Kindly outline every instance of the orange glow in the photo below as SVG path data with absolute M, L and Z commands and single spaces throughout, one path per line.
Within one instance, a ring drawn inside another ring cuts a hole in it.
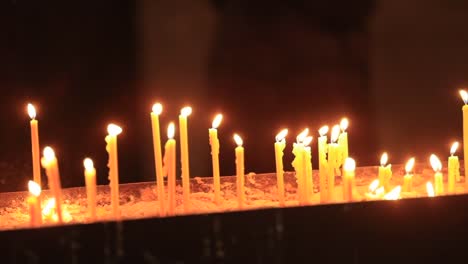
M 450 152 L 451 155 L 453 156 L 458 148 L 459 147 L 459 143 L 458 142 L 454 142 L 451 147 Z
M 343 118 L 340 123 L 340 129 L 344 132 L 345 132 L 349 125 L 349 122 L 347 118 Z
M 322 127 L 319 129 L 319 134 L 320 136 L 324 136 L 328 133 L 329 129 L 330 128 L 326 125 Z
M 374 182 L 373 180 L 369 186 L 369 190 L 368 188 L 369 192 L 371 192 L 372 193 L 376 191 L 380 184 L 379 180 L 377 179 L 374 180 Z
M 312 136 L 309 136 L 305 138 L 303 142 L 303 145 L 306 146 L 307 146 L 312 142 L 313 138 Z
M 152 108 L 152 112 L 156 115 L 160 115 L 162 113 L 163 109 L 163 108 L 162 104 L 158 103 L 155 103 Z
M 243 141 L 241 137 L 237 134 L 233 134 L 235 135 L 233 137 L 235 141 L 238 146 L 242 146 L 243 145 Z
M 460 90 L 459 92 L 462 99 L 465 105 L 466 104 L 468 103 L 468 94 L 466 90 Z
M 340 126 L 338 125 L 336 125 L 332 127 L 331 136 L 331 142 L 334 143 L 337 141 L 340 133 Z
M 46 221 L 57 222 L 58 222 L 58 216 L 56 210 L 56 202 L 55 198 L 51 198 L 45 201 L 45 205 L 42 210 L 42 216 Z M 63 219 L 65 222 L 69 222 L 73 219 L 71 215 L 67 210 L 63 209 L 62 210 Z
M 36 115 L 36 111 L 35 107 L 31 104 L 29 103 L 27 106 L 27 110 L 28 114 L 31 119 L 35 119 Z
M 107 128 L 108 134 L 112 136 L 116 136 L 122 133 L 122 128 L 114 124 L 109 124 Z
M 175 126 L 173 122 L 171 122 L 168 126 L 167 131 L 167 135 L 169 139 L 173 139 L 174 138 L 175 130 Z
M 284 129 L 282 130 L 277 134 L 275 138 L 277 142 L 280 142 L 284 140 L 288 133 L 288 129 Z
M 384 152 L 381 157 L 380 162 L 381 166 L 383 167 L 387 164 L 388 160 L 388 154 L 385 152 Z
M 346 171 L 354 171 L 356 167 L 356 163 L 355 160 L 349 157 L 347 158 L 346 159 L 344 163 L 343 168 Z
M 213 129 L 217 129 L 221 123 L 222 119 L 223 119 L 223 115 L 221 114 L 217 114 L 213 120 L 212 123 L 212 127 Z
M 296 141 L 299 143 L 303 142 L 307 136 L 309 132 L 309 130 L 310 129 L 306 128 L 296 137 Z
M 49 161 L 55 158 L 55 153 L 53 149 L 50 147 L 48 146 L 44 148 L 43 153 L 44 158 L 48 161 Z
M 192 108 L 189 106 L 182 108 L 181 111 L 181 115 L 186 117 L 190 115 L 191 115 L 192 111 Z
M 426 189 L 428 197 L 435 197 L 435 193 L 434 188 L 431 182 L 427 182 L 426 185 Z
M 438 172 L 441 171 L 442 167 L 441 161 L 439 159 L 436 155 L 432 154 L 431 154 L 430 158 L 430 162 L 432 167 L 434 171 Z
M 92 160 L 89 158 L 85 158 L 83 162 L 85 169 L 89 171 L 90 170 L 94 169 L 94 165 Z
M 383 198 L 386 200 L 398 200 L 400 198 L 401 190 L 401 186 L 398 186 L 396 187 L 386 194 L 385 194 Z
M 32 195 L 36 197 L 40 196 L 41 192 L 41 187 L 35 182 L 30 180 L 28 183 L 28 187 L 29 191 Z
M 410 174 L 412 171 L 415 164 L 415 159 L 414 157 L 409 160 L 408 161 L 405 166 L 405 168 L 406 174 Z

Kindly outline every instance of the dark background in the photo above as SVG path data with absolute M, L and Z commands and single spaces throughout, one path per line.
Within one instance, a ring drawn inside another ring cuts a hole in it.
M 232 134 L 237 131 L 244 139 L 246 151 L 246 171 L 274 172 L 274 136 L 283 126 L 291 129 L 285 156 L 286 169 L 291 170 L 291 142 L 304 127 L 309 127 L 316 137 L 316 130 L 324 124 L 333 125 L 346 115 L 349 119 L 350 154 L 357 159 L 358 165 L 377 165 L 382 150 L 389 151 L 391 163 L 402 163 L 412 155 L 425 162 L 432 151 L 445 158 L 452 140 L 461 140 L 461 102 L 456 89 L 466 83 L 468 69 L 468 31 L 465 17 L 468 5 L 465 1 L 418 0 L 412 1 L 319 1 L 241 0 L 195 1 L 191 0 L 91 1 L 74 2 L 18 0 L 2 1 L 0 21 L 0 147 L 0 191 L 22 190 L 31 176 L 29 124 L 26 108 L 27 102 L 33 102 L 38 108 L 41 146 L 51 145 L 56 151 L 61 169 L 62 183 L 65 187 L 83 185 L 82 160 L 88 155 L 95 160 L 100 185 L 107 183 L 107 156 L 104 139 L 108 122 L 115 122 L 125 129 L 119 140 L 120 182 L 130 182 L 154 180 L 154 168 L 149 114 L 154 101 L 163 102 L 162 131 L 164 143 L 167 122 L 176 120 L 181 107 L 189 104 L 195 110 L 189 120 L 191 176 L 211 176 L 211 168 L 208 132 L 213 117 L 219 110 L 226 116 L 219 130 L 221 145 L 221 173 L 228 176 L 234 173 L 234 145 Z

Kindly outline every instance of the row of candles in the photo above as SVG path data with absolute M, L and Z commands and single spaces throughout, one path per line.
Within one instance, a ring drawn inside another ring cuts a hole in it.
M 355 197 L 355 174 L 356 162 L 349 156 L 347 128 L 350 122 L 344 117 L 339 124 L 332 127 L 329 144 L 327 137 L 330 128 L 326 125 L 319 129 L 318 148 L 320 203 L 337 201 L 335 181 L 336 176 L 342 176 L 343 201 L 353 201 Z M 29 182 L 30 197 L 28 199 L 32 226 L 39 226 L 44 212 L 41 208 L 41 178 L 40 165 L 46 170 L 57 222 L 63 222 L 60 177 L 57 159 L 52 148 L 44 147 L 42 160 L 40 156 L 38 122 L 36 118 L 36 110 L 32 104 L 28 104 L 28 113 L 30 118 L 33 172 L 33 181 Z M 159 117 L 164 109 L 160 103 L 155 103 L 152 108 L 151 117 L 155 166 L 156 170 L 157 195 L 159 203 L 160 216 L 174 215 L 176 204 L 176 153 L 175 126 L 172 122 L 168 125 L 167 132 L 168 139 L 164 147 L 165 152 L 163 157 Z M 297 181 L 297 198 L 300 205 L 310 204 L 313 194 L 311 143 L 313 139 L 306 127 L 296 138 L 292 151 L 295 157 L 292 163 Z M 402 189 L 400 185 L 390 190 L 389 181 L 392 176 L 391 164 L 387 164 L 388 156 L 385 152 L 381 158 L 381 165 L 378 169 L 378 177 L 369 187 L 367 198 L 398 199 L 401 192 L 412 192 L 412 174 L 415 158 L 410 159 L 405 166 L 406 173 Z M 116 220 L 120 218 L 117 137 L 123 130 L 113 123 L 107 126 L 106 149 L 109 155 L 109 180 L 112 212 Z M 185 214 L 190 212 L 190 182 L 187 123 L 192 111 L 192 107 L 183 107 L 179 116 L 180 147 L 182 172 L 183 206 Z M 214 193 L 214 202 L 219 206 L 222 202 L 219 162 L 219 151 L 218 128 L 222 121 L 222 115 L 218 113 L 215 117 L 209 130 L 209 142 L 211 146 Z M 285 196 L 283 158 L 288 130 L 284 129 L 278 133 L 274 144 L 279 206 L 285 206 Z M 239 208 L 243 208 L 245 204 L 244 177 L 244 155 L 243 140 L 237 133 L 233 137 L 237 146 L 235 150 L 237 199 Z M 88 211 L 90 221 L 96 220 L 96 172 L 91 159 L 87 158 L 84 161 Z M 460 180 L 458 156 L 453 156 L 458 146 L 457 142 L 451 147 L 451 155 L 448 160 L 448 193 L 455 193 L 455 182 Z M 441 162 L 435 155 L 431 155 L 430 162 L 435 172 L 434 179 L 434 189 L 431 182 L 427 182 L 428 194 L 440 195 L 444 192 Z M 468 137 L 468 93 L 463 90 L 459 92 L 465 104 L 463 108 L 464 139 Z M 464 140 L 465 157 L 467 154 L 467 140 Z M 167 177 L 167 189 L 165 185 L 165 177 Z

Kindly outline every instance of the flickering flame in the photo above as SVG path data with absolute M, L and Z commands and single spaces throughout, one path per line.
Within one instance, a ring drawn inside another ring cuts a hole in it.
M 284 140 L 288 133 L 288 129 L 284 129 L 282 130 L 277 134 L 275 138 L 277 142 L 282 142 Z
M 31 104 L 29 103 L 27 106 L 27 108 L 28 114 L 31 119 L 35 119 L 36 115 L 36 111 L 35 107 Z
M 321 136 L 324 136 L 328 133 L 329 129 L 330 128 L 326 125 L 322 127 L 321 127 L 318 132 L 319 132 L 320 137 Z
M 401 186 L 397 186 L 389 192 L 382 197 L 386 200 L 398 200 L 400 197 L 401 190 Z
M 348 127 L 349 123 L 349 122 L 347 118 L 343 118 L 340 123 L 340 127 L 341 131 L 345 132 Z
M 383 167 L 387 164 L 388 160 L 388 154 L 385 152 L 384 152 L 381 157 L 380 162 L 381 166 Z
M 297 143 L 302 143 L 305 139 L 307 136 L 309 132 L 309 129 L 307 128 L 305 128 L 296 138 Z
M 233 134 L 235 135 L 233 137 L 235 141 L 238 146 L 242 146 L 243 145 L 243 141 L 241 137 L 237 134 Z
M 213 120 L 212 123 L 212 128 L 214 129 L 218 128 L 223 118 L 223 115 L 221 114 L 217 114 Z
M 49 198 L 45 203 L 45 205 L 42 210 L 42 214 L 46 219 L 50 219 L 54 217 L 52 216 L 57 214 L 55 212 L 56 203 L 55 198 Z
M 85 158 L 83 162 L 84 166 L 86 170 L 90 170 L 94 169 L 94 165 L 92 159 L 88 158 Z
M 414 157 L 409 160 L 408 161 L 406 164 L 405 169 L 406 173 L 409 174 L 411 173 L 415 164 L 415 159 Z
M 41 188 L 40 185 L 35 182 L 30 180 L 28 183 L 28 187 L 29 191 L 32 195 L 36 197 L 40 196 L 41 192 Z
M 377 179 L 375 179 L 375 180 L 370 183 L 372 184 L 370 184 L 368 189 L 370 193 L 371 192 L 372 193 L 376 191 L 380 184 L 379 180 Z
M 336 125 L 332 127 L 331 136 L 331 142 L 334 143 L 337 141 L 340 133 L 340 126 L 338 125 Z
M 460 90 L 459 92 L 462 99 L 465 105 L 466 104 L 468 103 L 468 94 L 466 90 Z
M 49 161 L 55 158 L 55 153 L 53 149 L 51 147 L 47 146 L 46 146 L 43 151 L 43 155 L 45 159 Z
M 181 111 L 181 115 L 186 117 L 190 115 L 191 115 L 192 111 L 192 108 L 189 106 L 182 108 Z
M 454 155 L 459 146 L 459 143 L 458 142 L 454 142 L 451 147 L 450 151 L 451 155 Z
M 175 130 L 175 126 L 173 122 L 171 122 L 168 126 L 167 131 L 167 135 L 169 139 L 173 139 L 174 138 Z
M 107 128 L 108 134 L 112 136 L 116 136 L 122 133 L 122 128 L 114 124 L 109 124 Z
M 439 159 L 435 154 L 431 154 L 430 158 L 430 162 L 432 167 L 434 171 L 438 172 L 441 171 L 442 167 L 441 161 Z
M 303 142 L 303 145 L 306 146 L 307 146 L 312 142 L 313 138 L 312 136 L 309 136 L 305 138 Z
M 343 168 L 346 171 L 354 171 L 356 167 L 356 163 L 355 160 L 349 157 L 347 158 L 346 159 L 344 163 Z
M 160 115 L 162 113 L 163 109 L 163 108 L 162 104 L 158 103 L 155 103 L 152 108 L 152 112 L 156 115 Z
M 427 182 L 426 185 L 426 189 L 428 197 L 435 197 L 435 193 L 434 188 L 431 182 Z

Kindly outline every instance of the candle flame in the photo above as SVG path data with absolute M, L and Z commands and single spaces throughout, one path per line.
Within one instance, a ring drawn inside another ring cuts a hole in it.
M 356 167 L 356 163 L 355 160 L 349 157 L 347 158 L 346 159 L 344 163 L 343 168 L 346 171 L 354 171 Z
M 398 200 L 400 197 L 401 190 L 401 186 L 396 186 L 396 187 L 386 194 L 385 194 L 383 198 L 386 200 Z
M 379 180 L 377 179 L 374 180 L 374 182 L 373 180 L 369 186 L 369 192 L 373 193 L 374 192 L 376 191 L 380 184 Z
M 319 130 L 319 134 L 320 136 L 324 136 L 328 133 L 329 129 L 330 128 L 326 125 L 324 126 L 322 126 Z
M 336 143 L 336 142 L 338 139 L 340 132 L 340 126 L 338 125 L 336 125 L 332 127 L 331 136 L 331 143 Z
M 43 155 L 45 159 L 49 161 L 55 158 L 55 153 L 53 149 L 51 147 L 47 146 L 46 146 L 43 151 Z
M 36 197 L 40 196 L 41 192 L 41 188 L 40 185 L 35 182 L 30 180 L 28 183 L 28 187 L 29 191 L 32 195 Z
M 349 125 L 349 122 L 347 118 L 343 118 L 340 123 L 340 127 L 341 131 L 345 132 Z
M 34 120 L 36 117 L 36 110 L 34 106 L 30 103 L 27 106 L 27 111 L 30 118 Z
M 89 171 L 90 170 L 94 169 L 94 165 L 92 159 L 88 158 L 85 158 L 83 162 L 85 169 Z
M 161 103 L 155 103 L 152 108 L 152 112 L 156 115 L 160 115 L 162 113 L 163 109 L 163 107 Z
M 309 136 L 305 138 L 303 142 L 303 145 L 306 146 L 307 146 L 312 142 L 313 138 L 312 136 Z
M 461 97 L 465 105 L 466 104 L 468 103 L 468 93 L 467 91 L 462 89 L 462 90 L 459 91 Z
M 459 142 L 454 142 L 451 147 L 450 151 L 451 155 L 454 155 L 459 146 Z
M 414 157 L 409 160 L 408 161 L 405 166 L 405 170 L 407 174 L 410 174 L 412 171 L 415 164 L 415 159 Z
M 192 108 L 189 106 L 182 108 L 181 111 L 181 115 L 186 117 L 190 115 L 191 115 L 192 111 Z
M 213 129 L 217 129 L 219 126 L 223 118 L 223 115 L 221 114 L 217 114 L 213 120 L 212 123 L 212 127 Z
M 441 161 L 439 159 L 435 154 L 431 154 L 430 158 L 430 162 L 432 167 L 434 171 L 438 172 L 441 171 L 442 167 Z
M 277 142 L 280 142 L 284 140 L 288 133 L 288 129 L 284 129 L 282 130 L 277 134 L 275 138 Z
M 309 129 L 307 128 L 305 128 L 296 138 L 297 143 L 302 143 L 305 139 L 307 136 L 309 132 Z
M 173 139 L 174 138 L 175 130 L 175 126 L 173 122 L 171 122 L 168 126 L 167 131 L 167 135 L 169 139 Z
M 55 198 L 50 198 L 45 202 L 45 206 L 43 207 L 42 214 L 45 218 L 52 218 L 55 213 L 55 208 L 56 202 Z
M 233 134 L 235 135 L 233 137 L 235 141 L 238 146 L 242 146 L 243 145 L 243 141 L 241 137 L 237 134 Z
M 384 152 L 381 157 L 380 162 L 381 166 L 383 167 L 387 164 L 388 160 L 388 154 L 385 152 Z
M 109 124 L 107 128 L 108 134 L 112 136 L 116 136 L 122 133 L 122 128 L 114 124 Z
M 426 189 L 428 197 L 435 197 L 435 193 L 434 188 L 431 182 L 427 182 L 426 185 Z

